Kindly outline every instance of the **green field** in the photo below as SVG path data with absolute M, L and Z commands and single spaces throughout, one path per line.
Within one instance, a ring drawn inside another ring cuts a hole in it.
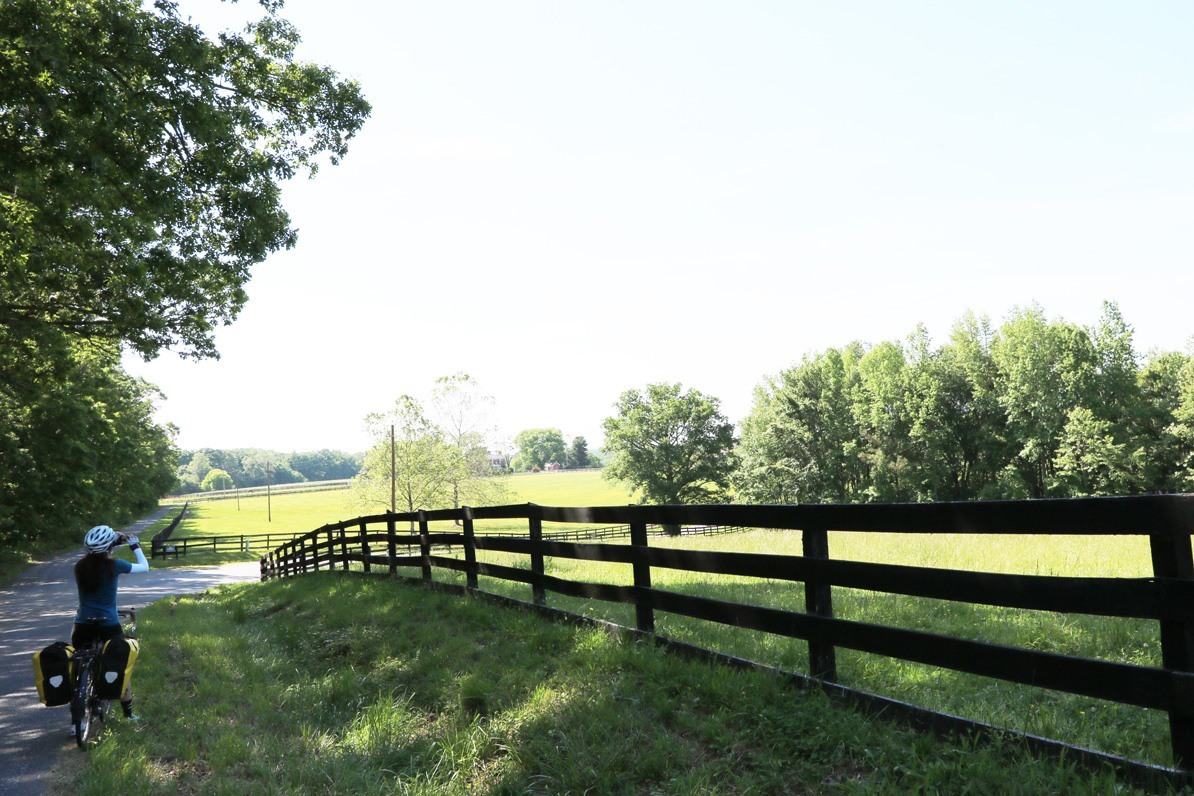
M 843 649 L 836 652 L 840 683 L 932 709 L 1157 764 L 1172 764 L 1166 714 Z M 1157 622 L 989 607 L 840 588 L 833 589 L 835 617 L 1029 649 L 1155 667 L 1162 666 Z M 963 570 L 1052 574 L 1147 576 L 1150 562 L 1147 543 L 1134 538 L 1004 537 L 830 533 L 830 551 L 836 559 L 878 561 Z M 659 612 L 654 620 L 658 635 L 802 674 L 810 672 L 806 642 Z M 805 610 L 805 587 L 800 583 L 652 568 L 652 587 L 736 603 L 801 612 Z M 651 546 L 778 555 L 801 555 L 801 534 L 797 531 L 757 530 L 719 536 L 651 537 Z M 549 558 L 544 563 L 548 575 L 574 581 L 625 585 L 634 582 L 629 564 Z M 636 626 L 635 608 L 630 605 L 547 594 L 548 606 L 630 627 Z M 529 585 L 481 576 L 479 589 L 529 602 L 533 596 Z M 480 551 L 478 561 L 529 569 L 528 556 Z M 464 585 L 464 574 L 437 568 L 435 581 Z
M 989 680 L 841 649 L 837 657 L 842 683 L 924 706 L 1156 763 L 1169 763 L 1166 715 Z M 992 608 L 840 589 L 833 590 L 835 615 L 844 618 L 1028 648 L 1151 666 L 1160 666 L 1157 623 Z M 1148 541 L 1132 537 L 916 535 L 845 533 L 830 533 L 830 551 L 834 558 L 968 570 L 1050 575 L 1150 577 Z M 177 535 L 305 531 L 357 515 L 345 502 L 347 492 L 294 493 L 274 499 L 272 524 L 265 521 L 264 499 L 208 502 L 193 506 Z M 656 621 L 659 634 L 798 673 L 808 672 L 807 647 L 803 642 L 660 614 Z M 803 585 L 657 569 L 651 574 L 655 587 L 737 602 L 798 611 L 805 610 Z M 615 505 L 628 503 L 630 497 L 601 480 L 597 472 L 524 475 L 510 479 L 515 501 L 550 505 Z M 800 554 L 800 532 L 760 530 L 714 537 L 652 538 L 651 545 L 771 554 Z M 632 581 L 628 565 L 549 558 L 545 564 L 550 575 L 577 581 L 625 584 Z M 547 601 L 554 607 L 631 626 L 636 623 L 632 606 L 567 598 L 552 594 Z M 525 600 L 532 598 L 527 585 L 482 577 L 480 589 Z M 527 568 L 526 556 L 482 553 L 481 561 Z M 177 563 L 207 563 L 239 555 L 206 553 Z M 463 584 L 462 574 L 436 569 L 435 580 Z M 526 520 L 510 520 L 508 531 L 525 534 Z M 254 560 L 257 554 L 238 554 Z
M 190 504 L 186 515 L 172 536 L 185 537 L 261 534 L 304 533 L 324 525 L 354 518 L 363 514 L 382 513 L 386 507 L 365 509 L 354 503 L 351 489 L 313 492 L 288 492 Z M 626 489 L 603 480 L 599 469 L 573 472 L 527 473 L 510 476 L 506 481 L 512 496 L 509 502 L 513 504 L 529 502 L 549 506 L 625 505 L 632 500 Z M 510 528 L 526 529 L 523 523 L 504 523 Z M 486 526 L 486 530 L 506 530 L 500 524 Z

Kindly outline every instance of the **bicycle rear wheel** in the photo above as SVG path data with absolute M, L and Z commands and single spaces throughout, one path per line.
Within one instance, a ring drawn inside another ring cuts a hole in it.
M 107 718 L 109 701 L 99 699 L 94 696 L 94 665 L 86 665 L 80 672 L 78 685 L 71 706 L 76 742 L 80 748 L 84 748 L 97 737 Z
M 91 665 L 83 666 L 79 674 L 71 705 L 71 712 L 76 742 L 79 748 L 85 748 L 92 733 L 92 715 L 91 706 L 93 687 Z

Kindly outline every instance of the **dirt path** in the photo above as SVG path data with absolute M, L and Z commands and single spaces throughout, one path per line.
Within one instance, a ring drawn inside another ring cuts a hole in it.
M 55 640 L 69 640 L 77 602 L 72 569 L 81 554 L 81 550 L 32 566 L 0 591 L 0 723 L 0 794 L 7 796 L 31 796 L 45 793 L 45 779 L 61 750 L 75 745 L 68 735 L 69 707 L 46 708 L 39 703 L 33 679 L 32 654 Z M 151 569 L 150 573 L 122 576 L 119 587 L 120 606 L 143 606 L 162 597 L 201 591 L 218 584 L 258 580 L 260 567 L 251 561 L 215 567 Z M 123 529 L 138 533 L 161 517 L 160 512 Z

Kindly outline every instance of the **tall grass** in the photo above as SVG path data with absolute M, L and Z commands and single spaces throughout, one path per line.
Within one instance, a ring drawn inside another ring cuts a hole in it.
M 997 747 L 943 742 L 833 706 L 822 694 L 788 689 L 778 678 L 679 659 L 601 629 L 548 622 L 534 614 L 378 578 L 324 574 L 229 588 L 152 605 L 142 613 L 142 652 L 135 675 L 141 725 L 117 723 L 77 771 L 60 770 L 52 789 L 90 794 L 224 793 L 591 794 L 987 793 L 1052 794 L 1129 793 L 1107 772 L 1092 773 L 1025 755 L 1012 742 Z

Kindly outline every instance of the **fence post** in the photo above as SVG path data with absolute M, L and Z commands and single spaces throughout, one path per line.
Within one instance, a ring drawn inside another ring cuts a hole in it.
M 1187 580 L 1194 579 L 1194 558 L 1189 534 L 1174 537 L 1151 535 L 1150 542 L 1153 568 L 1155 577 Z M 1160 620 L 1160 636 L 1162 651 L 1162 665 L 1167 669 L 1184 673 L 1194 671 L 1194 626 L 1184 620 Z M 1169 711 L 1171 743 L 1175 764 L 1182 769 L 1194 764 L 1194 704 L 1190 703 L 1190 695 L 1187 690 L 1174 688 L 1175 695 L 1184 697 L 1186 703 Z
M 542 579 L 545 573 L 545 563 L 541 545 L 543 539 L 542 526 L 542 515 L 541 508 L 535 504 L 528 504 L 529 537 L 532 544 L 531 562 L 533 602 L 536 606 L 546 606 L 546 592 Z
M 635 552 L 633 565 L 633 578 L 636 595 L 635 605 L 637 630 L 648 633 L 654 633 L 653 601 L 651 597 L 651 583 L 650 566 L 646 555 L 648 544 L 647 526 L 644 521 L 630 522 L 631 545 Z
M 340 555 L 342 566 L 342 571 L 349 571 L 349 561 L 348 559 L 345 526 L 343 522 L 339 526 Z
M 314 557 L 314 570 L 319 571 L 319 561 L 317 553 L 313 548 L 312 552 Z M 318 532 L 312 536 L 311 543 L 314 548 L 318 543 Z M 319 530 L 326 529 L 326 525 Z M 304 547 L 305 549 L 305 542 Z
M 360 523 L 360 537 L 364 572 L 371 573 L 371 551 L 368 540 L 367 531 L 367 524 L 363 519 Z
M 432 570 L 430 558 L 431 553 L 429 535 L 428 521 L 424 510 L 418 510 L 418 518 L 420 538 L 420 549 L 422 561 L 422 577 L 424 581 L 432 581 Z
M 837 678 L 835 648 L 831 643 L 814 635 L 809 641 L 810 676 L 828 682 L 835 682 Z M 831 587 L 814 576 L 806 581 L 806 612 L 815 616 L 829 618 L 833 618 L 832 598 Z M 803 555 L 808 559 L 829 560 L 828 530 L 820 528 L 805 528 L 803 532 Z
M 390 577 L 395 577 L 397 569 L 396 562 L 396 525 L 393 513 L 387 512 L 387 537 L 388 547 L 389 573 Z
M 472 507 L 462 507 L 463 513 L 463 530 L 465 561 L 467 566 L 466 573 L 466 588 L 474 590 L 478 588 L 477 566 L 474 523 L 474 517 Z
M 306 541 L 299 546 L 299 560 L 298 564 L 300 573 L 305 574 L 308 566 L 307 561 L 307 548 Z M 316 555 L 314 570 L 318 572 L 318 558 Z M 314 538 L 313 536 L 312 542 L 314 542 Z

